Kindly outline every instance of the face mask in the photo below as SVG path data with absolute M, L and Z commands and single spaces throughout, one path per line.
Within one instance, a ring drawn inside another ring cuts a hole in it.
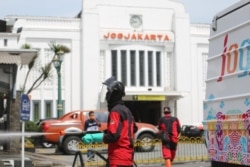
M 109 91 L 107 91 L 105 98 L 107 102 L 110 102 L 111 96 L 111 92 Z

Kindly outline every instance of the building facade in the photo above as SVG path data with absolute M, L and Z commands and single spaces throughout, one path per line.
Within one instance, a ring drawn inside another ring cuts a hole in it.
M 71 52 L 65 55 L 62 70 L 62 96 L 65 113 L 77 109 L 106 109 L 106 104 L 104 98 L 106 91 L 102 84 L 103 81 L 111 76 L 124 83 L 126 87 L 126 94 L 124 100 L 131 110 L 137 121 L 145 122 L 156 124 L 162 113 L 162 108 L 166 105 L 171 107 L 174 115 L 180 118 L 182 124 L 202 122 L 204 91 L 205 87 L 206 59 L 208 48 L 209 25 L 191 24 L 188 14 L 182 4 L 173 1 L 159 0 L 140 0 L 136 1 L 130 0 L 117 1 L 113 0 L 85 0 L 79 17 L 73 18 L 62 18 L 22 16 L 8 16 L 5 20 L 14 21 L 13 32 L 21 29 L 18 46 L 27 43 L 40 50 L 37 69 L 33 71 L 29 84 L 33 82 L 39 73 L 39 66 L 51 60 L 53 54 L 48 44 L 54 42 L 65 45 L 71 48 Z M 56 117 L 57 83 L 57 77 L 55 69 L 52 77 L 31 94 L 32 100 L 31 119 L 35 121 L 39 118 Z M 23 77 L 27 70 L 23 69 L 19 73 L 19 79 L 17 83 L 17 87 L 23 83 Z

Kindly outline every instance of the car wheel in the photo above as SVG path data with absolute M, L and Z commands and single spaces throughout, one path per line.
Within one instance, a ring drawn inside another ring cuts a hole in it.
M 50 148 L 54 147 L 54 144 L 46 142 L 43 142 L 42 145 L 43 148 Z
M 139 146 L 135 149 L 141 152 L 148 152 L 153 151 L 155 146 L 154 146 L 153 142 L 154 138 L 154 136 L 148 133 L 145 133 L 143 134 L 138 137 L 139 143 L 138 142 Z
M 80 138 L 76 136 L 68 136 L 63 142 L 62 149 L 63 147 L 63 152 L 66 154 L 70 155 L 74 155 L 77 150 L 79 150 L 78 147 L 78 143 L 81 142 Z

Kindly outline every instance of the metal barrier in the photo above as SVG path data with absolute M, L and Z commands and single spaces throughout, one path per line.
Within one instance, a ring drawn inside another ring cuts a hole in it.
M 77 166 L 78 167 L 84 167 L 85 165 L 84 164 L 84 160 L 82 156 L 82 153 L 79 151 L 78 150 L 75 154 L 74 160 L 72 166 L 73 167 Z
M 209 159 L 208 156 L 206 146 L 203 138 L 196 137 L 196 138 L 181 137 L 179 140 L 177 150 L 176 157 L 174 161 L 175 162 L 197 161 L 206 161 Z M 136 147 L 147 144 L 148 145 L 154 145 L 154 150 L 150 152 L 137 152 L 136 150 L 134 157 L 134 161 L 138 164 L 159 164 L 164 163 L 164 161 L 162 157 L 162 145 L 160 140 L 156 139 L 148 143 L 144 143 L 139 141 L 135 141 L 134 146 Z M 79 142 L 78 147 L 81 153 L 85 153 L 88 149 L 92 149 L 97 151 L 99 153 L 105 158 L 107 159 L 107 145 L 102 143 L 98 144 L 91 144 L 87 145 Z M 95 156 L 95 161 L 85 162 L 84 161 L 85 166 L 105 166 L 106 162 L 101 158 L 98 155 L 96 158 Z
M 174 162 L 197 161 L 205 161 L 209 160 L 209 159 L 205 142 L 205 139 L 201 137 L 181 137 L 179 140 L 178 145 L 176 157 L 174 161 Z

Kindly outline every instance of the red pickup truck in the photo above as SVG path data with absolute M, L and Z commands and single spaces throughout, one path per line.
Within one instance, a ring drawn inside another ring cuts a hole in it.
M 90 110 L 87 111 L 79 110 L 76 111 L 72 111 L 64 115 L 58 119 L 48 119 L 40 122 L 39 126 L 41 130 L 45 134 L 43 135 L 44 141 L 50 143 L 57 144 L 59 149 L 66 154 L 73 154 L 75 153 L 74 149 L 77 143 L 81 142 L 81 138 L 83 135 L 84 122 L 88 119 L 88 113 Z M 136 123 L 138 127 L 138 130 L 135 135 L 135 140 L 139 140 L 141 142 L 140 147 L 137 148 L 138 151 L 146 152 L 154 150 L 154 145 L 150 144 L 152 140 L 156 138 L 158 131 L 157 127 L 151 124 L 143 123 Z M 100 121 L 101 123 L 100 131 L 107 129 L 108 111 L 94 111 L 96 119 Z

